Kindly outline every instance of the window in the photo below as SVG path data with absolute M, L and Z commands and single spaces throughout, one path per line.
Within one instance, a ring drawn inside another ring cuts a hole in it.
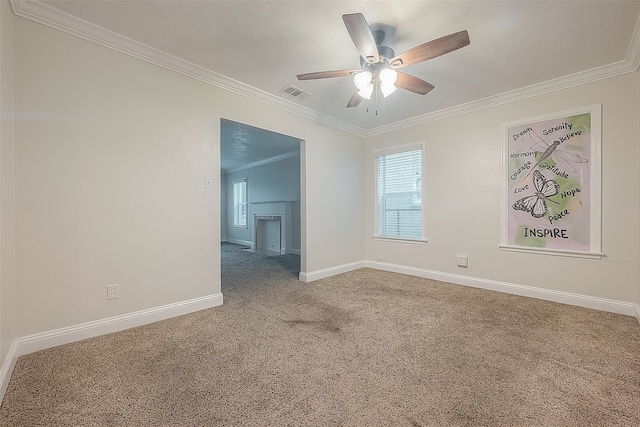
M 234 227 L 238 227 L 247 228 L 247 178 L 240 179 L 233 180 L 233 204 L 234 208 L 233 223 Z
M 423 239 L 422 226 L 422 143 L 381 150 L 376 152 L 377 210 L 376 208 L 377 222 L 376 236 L 394 238 Z

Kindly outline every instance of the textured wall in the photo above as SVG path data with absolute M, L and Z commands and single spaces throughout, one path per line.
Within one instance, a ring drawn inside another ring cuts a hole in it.
M 220 239 L 220 215 L 219 124 L 222 117 L 305 139 L 306 175 L 302 183 L 308 202 L 307 228 L 325 231 L 303 237 L 303 268 L 319 269 L 362 259 L 362 229 L 360 225 L 361 179 L 343 184 L 344 175 L 362 176 L 361 138 L 312 122 L 246 98 L 23 19 L 16 19 L 16 110 L 23 112 L 16 122 L 16 219 L 18 332 L 22 336 L 213 294 L 220 291 L 219 243 Z M 346 151 L 346 163 L 332 167 L 332 179 L 326 179 L 325 163 L 315 165 L 316 159 L 333 159 L 337 150 Z M 121 298 L 107 302 L 105 285 L 119 283 Z M 325 207 L 346 202 L 353 208 L 346 212 L 328 212 Z M 331 249 L 339 236 L 350 242 L 335 251 Z M 204 177 L 215 177 L 214 189 L 204 189 Z M 343 222 L 331 230 L 330 225 L 339 218 Z M 334 180 L 343 186 L 332 186 Z
M 16 335 L 15 326 L 15 252 L 14 229 L 15 225 L 14 172 L 13 158 L 14 154 L 13 113 L 13 17 L 9 2 L 2 1 L 0 5 L 0 109 L 1 113 L 0 118 L 0 366 L 5 359 Z
M 638 118 L 640 114 L 638 99 L 638 72 L 629 74 L 481 110 L 371 138 L 366 141 L 367 152 L 365 161 L 368 204 L 374 206 L 374 190 L 373 149 L 420 140 L 426 141 L 426 175 L 423 180 L 426 190 L 425 202 L 428 244 L 421 246 L 366 240 L 366 258 L 375 261 L 382 257 L 387 262 L 418 268 L 574 293 L 628 302 L 637 301 L 639 248 L 638 151 Z M 501 225 L 502 146 L 501 123 L 589 105 L 602 102 L 602 249 L 606 256 L 599 260 L 505 252 L 499 249 Z M 366 233 L 374 234 L 374 212 L 369 210 L 366 216 Z M 469 269 L 460 269 L 456 264 L 457 254 L 469 255 Z

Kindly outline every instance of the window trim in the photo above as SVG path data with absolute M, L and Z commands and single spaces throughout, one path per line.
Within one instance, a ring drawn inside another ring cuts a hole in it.
M 242 178 L 237 178 L 232 181 L 233 207 L 233 223 L 231 227 L 241 229 L 249 229 L 249 218 L 248 205 L 249 207 L 248 198 L 248 180 L 247 176 Z M 239 183 L 244 183 L 245 187 L 245 201 L 239 203 L 245 205 L 245 213 L 246 211 L 245 220 L 245 224 L 237 224 L 236 221 L 237 218 L 236 213 L 236 198 L 235 185 Z
M 429 241 L 426 236 L 425 193 L 425 171 L 426 167 L 425 144 L 424 140 L 414 142 L 396 145 L 383 148 L 375 149 L 373 158 L 374 176 L 373 184 L 374 186 L 373 197 L 374 213 L 374 223 L 373 221 L 374 232 L 371 239 L 379 241 L 414 244 L 425 244 Z M 378 234 L 378 169 L 377 165 L 378 157 L 400 153 L 418 149 L 421 151 L 421 187 L 420 191 L 421 199 L 421 234 L 420 238 L 396 236 L 387 236 Z

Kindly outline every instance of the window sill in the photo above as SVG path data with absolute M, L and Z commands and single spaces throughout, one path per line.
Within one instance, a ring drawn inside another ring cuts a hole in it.
M 530 247 L 507 245 L 498 245 L 502 250 L 507 251 L 524 253 L 543 254 L 556 256 L 560 256 L 593 259 L 602 259 L 605 255 L 600 252 L 574 251 L 568 250 L 551 249 L 534 247 Z
M 237 229 L 248 229 L 248 226 L 233 225 L 232 228 Z
M 414 244 L 422 245 L 427 243 L 429 240 L 421 238 L 420 239 L 410 238 L 398 237 L 380 236 L 374 235 L 376 236 L 372 236 L 373 240 L 379 241 L 392 242 L 399 243 Z

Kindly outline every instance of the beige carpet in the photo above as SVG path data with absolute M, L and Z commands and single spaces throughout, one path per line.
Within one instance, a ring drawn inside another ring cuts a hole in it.
M 296 281 L 297 256 L 269 257 L 240 251 L 236 245 L 224 245 L 223 257 L 228 261 L 223 270 L 224 306 L 20 357 L 0 411 L 0 426 L 461 426 L 640 426 L 640 327 L 634 318 L 368 269 L 363 269 L 307 284 Z

